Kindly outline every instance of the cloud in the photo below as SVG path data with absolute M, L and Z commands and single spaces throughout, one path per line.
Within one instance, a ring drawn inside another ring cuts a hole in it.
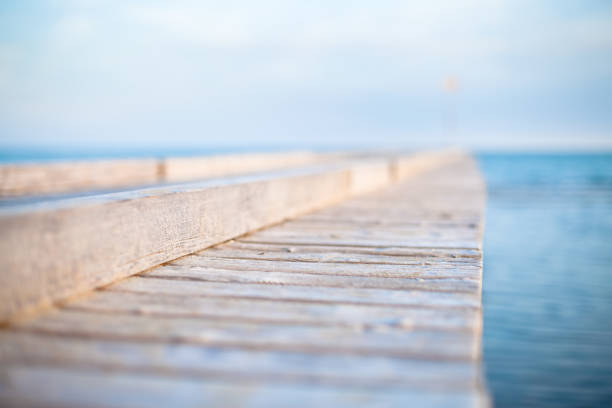
M 205 46 L 226 47 L 296 47 L 322 50 L 341 47 L 379 47 L 430 50 L 433 42 L 451 49 L 464 50 L 477 45 L 488 49 L 486 41 L 476 41 L 482 33 L 482 29 L 496 24 L 503 15 L 500 1 L 481 2 L 472 0 L 459 3 L 451 1 L 417 3 L 409 6 L 400 1 L 382 2 L 373 7 L 370 2 L 341 3 L 342 7 L 308 3 L 291 4 L 267 1 L 257 2 L 231 2 L 225 8 L 202 2 L 181 2 L 170 5 L 142 4 L 126 7 L 125 14 L 137 24 L 151 25 L 180 40 Z
M 0 19 L 6 35 L 0 36 L 0 93 L 11 96 L 0 101 L 0 134 L 16 139 L 35 123 L 42 133 L 98 138 L 110 134 L 134 138 L 163 137 L 171 129 L 180 128 L 176 141 L 220 133 L 240 141 L 257 132 L 273 139 L 315 133 L 341 138 L 376 133 L 397 136 L 408 132 L 443 133 L 441 116 L 451 102 L 441 89 L 445 77 L 459 76 L 462 92 L 455 98 L 463 130 L 486 133 L 504 126 L 523 132 L 531 126 L 554 128 L 589 126 L 612 130 L 612 121 L 603 113 L 612 103 L 606 96 L 612 72 L 612 7 L 578 7 L 579 11 L 553 1 L 501 0 L 445 0 L 424 2 L 384 1 L 293 2 L 287 1 L 141 1 L 115 2 L 74 0 L 70 2 L 43 2 L 11 17 L 11 25 Z M 36 16 L 36 24 L 25 24 Z
M 252 21 L 248 20 L 243 13 L 236 12 L 230 9 L 220 11 L 210 10 L 205 7 L 190 8 L 170 6 L 142 5 L 127 7 L 125 11 L 127 17 L 137 24 L 150 25 L 164 33 L 191 44 L 213 47 L 232 47 L 249 45 L 253 39 Z

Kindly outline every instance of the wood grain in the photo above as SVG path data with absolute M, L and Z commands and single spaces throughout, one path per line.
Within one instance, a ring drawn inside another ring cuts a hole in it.
M 275 170 L 300 166 L 333 160 L 345 156 L 341 154 L 319 154 L 305 151 L 300 152 L 258 153 L 230 154 L 201 157 L 170 157 L 162 160 L 163 172 L 163 180 L 167 182 L 179 182 L 236 175 Z
M 47 163 L 43 164 L 10 164 L 0 165 L 0 197 L 7 197 L 29 195 L 54 194 L 77 191 L 92 190 L 98 190 L 159 183 L 160 177 L 160 164 L 158 160 L 152 159 L 133 160 L 119 160 Z
M 3 262 L 3 272 L 0 276 L 0 322 L 5 322 L 13 316 L 46 307 L 57 301 L 78 294 L 251 231 L 331 204 L 389 183 L 389 160 L 366 158 L 267 173 L 258 175 L 142 189 L 138 190 L 1 207 L 0 212 L 0 257 Z
M 399 181 L 399 167 L 381 164 L 379 158 L 365 158 L 363 172 L 347 169 L 345 163 L 317 174 L 337 174 L 338 183 L 330 182 L 324 190 L 335 197 L 335 204 L 301 216 L 292 212 L 291 219 L 185 256 L 63 303 L 39 316 L 14 320 L 0 332 L 0 404 L 26 406 L 263 406 L 433 406 L 486 407 L 490 402 L 482 381 L 481 362 L 482 300 L 482 269 L 481 239 L 484 209 L 484 185 L 472 158 L 456 155 L 439 166 L 414 165 L 422 174 Z M 201 212 L 185 212 L 184 221 L 176 226 L 184 231 L 211 211 L 224 217 L 241 213 L 227 201 L 214 201 L 223 186 L 215 186 L 215 195 L 197 197 Z M 283 199 L 287 206 L 312 205 L 308 195 L 320 188 L 318 175 L 301 173 L 299 194 L 283 183 L 273 186 L 289 192 Z M 260 188 L 243 197 L 244 219 L 271 219 L 252 206 L 264 201 L 276 214 L 285 210 Z M 137 237 L 115 225 L 127 249 L 141 245 L 143 231 Z M 167 224 L 163 211 L 148 219 Z M 295 174 L 280 180 L 296 184 Z M 207 225 L 215 225 L 217 218 L 203 218 Z M 187 192 L 201 195 L 201 185 Z M 357 174 L 364 174 L 364 180 L 355 185 Z M 165 245 L 177 242 L 172 235 Z M 387 188 L 371 190 L 380 183 Z M 176 194 L 184 200 L 185 189 Z
M 160 374 L 177 379 L 196 378 L 207 380 L 222 378 L 235 382 L 263 383 L 270 381 L 289 383 L 315 383 L 333 385 L 349 385 L 354 387 L 401 386 L 440 390 L 461 390 L 473 388 L 479 380 L 477 368 L 469 362 L 453 361 L 432 361 L 390 358 L 382 356 L 368 356 L 333 354 L 316 354 L 297 352 L 204 347 L 186 344 L 170 344 L 154 341 L 145 343 L 117 340 L 59 336 L 27 332 L 0 332 L 0 361 L 3 366 L 17 367 L 28 361 L 31 365 L 69 367 L 87 366 L 117 372 Z
M 392 305 L 383 305 L 338 303 L 333 308 L 327 303 L 322 303 L 294 300 L 234 297 L 197 296 L 188 291 L 185 296 L 177 296 L 160 293 L 151 288 L 151 292 L 130 292 L 123 290 L 104 290 L 77 302 L 68 303 L 62 307 L 69 309 L 124 314 L 175 317 L 248 322 L 266 322 L 272 324 L 296 324 L 317 326 L 362 327 L 366 329 L 381 326 L 412 328 L 425 328 L 431 330 L 471 331 L 480 328 L 480 314 L 476 308 L 456 308 L 396 307 Z
M 236 284 L 229 282 L 210 282 L 194 280 L 158 278 L 150 275 L 146 275 L 119 282 L 108 289 L 144 293 L 159 293 L 165 295 L 184 296 L 226 297 L 231 298 L 242 297 L 252 299 L 280 299 L 290 301 L 295 301 L 330 304 L 349 304 L 386 305 L 399 307 L 440 308 L 450 307 L 480 309 L 480 296 L 472 293 L 460 292 L 421 291 L 415 290 L 390 291 L 384 289 L 364 288 L 326 287 L 315 287 L 273 284 Z
M 0 197 L 14 197 L 18 196 L 56 194 L 84 191 L 105 190 L 156 184 L 161 183 L 190 181 L 275 170 L 329 161 L 350 156 L 349 154 L 328 154 L 308 152 L 280 152 L 276 153 L 253 153 L 187 157 L 172 157 L 160 159 L 140 159 L 89 161 L 73 161 L 50 163 L 0 164 Z
M 390 386 L 367 389 L 302 383 L 298 384 L 231 382 L 215 379 L 206 382 L 196 378 L 179 379 L 162 375 L 118 372 L 109 377 L 108 371 L 38 367 L 25 366 L 12 369 L 2 377 L 5 387 L 0 399 L 4 405 L 26 407 L 69 407 L 100 406 L 100 401 L 104 400 L 104 407 L 204 407 L 209 406 L 238 407 L 247 406 L 256 408 L 281 407 L 311 407 L 315 406 L 330 407 L 380 406 L 391 407 L 483 407 L 488 405 L 487 400 L 477 387 L 460 390 L 432 390 Z M 36 393 L 31 392 L 32 384 L 37 384 Z
M 0 278 L 0 320 L 4 321 L 18 312 L 37 308 L 72 295 L 80 293 L 253 230 L 340 200 L 347 195 L 350 168 L 323 168 L 316 170 L 296 173 L 284 172 L 263 178 L 242 179 L 183 185 L 72 199 L 41 206 L 5 208 L 0 213 L 0 256 L 3 261 L 3 272 Z

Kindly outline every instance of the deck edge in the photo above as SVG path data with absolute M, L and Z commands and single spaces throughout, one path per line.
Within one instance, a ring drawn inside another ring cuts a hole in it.
M 188 254 L 284 220 L 387 185 L 465 156 L 459 151 L 440 151 L 407 156 L 383 156 L 337 161 L 302 171 L 276 171 L 250 181 L 243 178 L 228 179 L 223 182 L 169 186 L 105 195 L 101 199 L 87 198 L 68 200 L 68 205 L 41 206 L 23 211 L 7 211 L 0 213 L 0 257 L 3 261 L 3 272 L 0 276 L 0 322 L 4 323 L 71 297 L 111 283 Z

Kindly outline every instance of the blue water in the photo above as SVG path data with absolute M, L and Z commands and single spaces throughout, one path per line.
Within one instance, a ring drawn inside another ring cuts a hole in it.
M 33 163 L 63 161 L 86 160 L 121 159 L 138 158 L 149 158 L 175 156 L 191 156 L 213 154 L 231 152 L 241 152 L 246 149 L 217 148 L 213 147 L 207 148 L 173 148 L 164 149 L 157 147 L 117 148 L 116 149 L 107 147 L 101 148 L 76 147 L 72 148 L 68 147 L 57 147 L 53 148 L 47 147 L 41 148 L 27 147 L 10 147 L 0 146 L 0 164 L 5 163 Z
M 487 180 L 489 194 L 484 246 L 484 357 L 488 383 L 497 407 L 573 407 L 612 406 L 612 155 L 480 155 L 479 159 Z
M 214 145 L 189 147 L 181 146 L 146 146 L 115 148 L 107 146 L 98 148 L 81 146 L 71 147 L 63 146 L 51 147 L 47 146 L 38 148 L 32 147 L 18 147 L 4 146 L 0 145 L 0 163 L 31 163 L 63 161 L 116 159 L 168 157 L 183 157 L 233 153 L 280 152 L 286 151 L 311 150 L 311 146 L 295 144 L 285 145 L 280 144 L 268 145 L 264 144 L 250 145 Z M 346 146 L 327 146 L 316 149 L 316 151 L 337 151 L 346 149 Z

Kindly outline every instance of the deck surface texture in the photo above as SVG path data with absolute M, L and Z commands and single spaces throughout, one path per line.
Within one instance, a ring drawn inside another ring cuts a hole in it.
M 65 303 L 38 316 L 16 322 L 0 331 L 0 405 L 89 407 L 218 406 L 488 406 L 488 398 L 481 379 L 482 274 L 481 243 L 485 195 L 481 176 L 473 161 L 468 157 L 411 179 L 176 260 Z

